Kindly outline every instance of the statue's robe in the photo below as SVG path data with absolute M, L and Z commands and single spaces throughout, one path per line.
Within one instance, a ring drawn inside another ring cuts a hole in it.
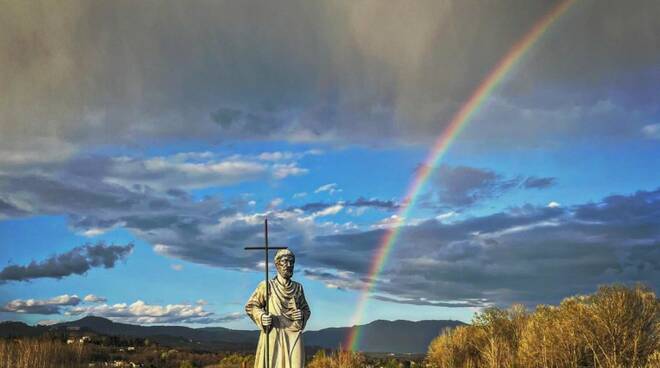
M 310 310 L 305 298 L 302 285 L 290 279 L 285 286 L 275 277 L 269 281 L 270 287 L 269 312 L 272 318 L 271 331 L 267 335 L 265 327 L 261 323 L 261 316 L 265 314 L 266 292 L 265 280 L 260 283 L 249 299 L 245 307 L 247 314 L 261 330 L 255 358 L 255 368 L 265 368 L 266 338 L 269 338 L 269 368 L 303 368 L 305 364 L 305 353 L 302 338 L 302 331 L 311 314 Z M 304 318 L 300 321 L 294 321 L 290 314 L 296 309 L 300 309 Z

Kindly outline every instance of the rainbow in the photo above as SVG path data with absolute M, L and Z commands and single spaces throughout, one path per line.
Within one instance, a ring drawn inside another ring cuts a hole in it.
M 452 143 L 463 128 L 479 110 L 486 99 L 520 61 L 526 53 L 541 37 L 569 8 L 576 0 L 564 0 L 555 6 L 538 21 L 527 34 L 518 41 L 490 72 L 465 103 L 452 118 L 449 124 L 435 142 L 426 159 L 409 186 L 398 212 L 393 218 L 393 222 L 380 241 L 376 254 L 371 263 L 366 284 L 362 290 L 352 324 L 357 327 L 352 328 L 343 347 L 358 351 L 360 340 L 360 328 L 356 326 L 361 321 L 371 292 L 379 275 L 387 261 L 389 255 L 407 218 L 426 182 Z

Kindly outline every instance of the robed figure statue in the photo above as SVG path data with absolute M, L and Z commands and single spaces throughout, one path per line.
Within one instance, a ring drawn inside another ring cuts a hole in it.
M 268 314 L 266 311 L 266 302 L 267 298 L 266 281 L 260 283 L 249 299 L 245 307 L 247 314 L 260 329 L 260 334 L 255 359 L 255 368 L 302 368 L 305 364 L 305 353 L 302 338 L 302 332 L 311 313 L 305 298 L 302 285 L 292 280 L 295 261 L 295 255 L 288 249 L 281 249 L 276 253 L 274 261 L 277 269 L 277 276 L 269 280 Z M 268 348 L 266 348 L 266 339 L 268 339 Z

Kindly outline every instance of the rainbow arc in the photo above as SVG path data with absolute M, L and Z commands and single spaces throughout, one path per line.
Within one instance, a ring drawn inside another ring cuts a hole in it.
M 394 222 L 386 231 L 381 240 L 371 264 L 368 274 L 368 282 L 362 290 L 352 324 L 357 325 L 361 322 L 369 297 L 395 243 L 410 213 L 411 209 L 415 207 L 416 201 L 425 184 L 463 128 L 478 112 L 480 108 L 496 88 L 522 59 L 525 54 L 532 48 L 553 24 L 574 4 L 577 0 L 565 0 L 556 5 L 539 20 L 534 25 L 519 41 L 515 43 L 505 55 L 483 80 L 467 100 L 455 114 L 442 134 L 438 137 L 420 169 L 409 185 Z M 361 328 L 357 327 L 352 329 L 344 345 L 355 351 L 359 350 Z

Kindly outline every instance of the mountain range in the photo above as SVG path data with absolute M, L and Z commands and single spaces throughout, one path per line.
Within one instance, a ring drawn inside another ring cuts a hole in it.
M 258 330 L 236 330 L 220 327 L 193 328 L 180 326 L 147 326 L 119 323 L 102 317 L 88 316 L 78 320 L 47 326 L 31 326 L 21 322 L 0 322 L 0 336 L 37 336 L 52 331 L 71 331 L 92 332 L 100 335 L 147 338 L 166 346 L 182 346 L 215 351 L 222 350 L 251 351 L 255 349 L 258 336 Z M 315 331 L 305 331 L 302 338 L 306 346 L 330 349 L 336 349 L 354 329 L 361 328 L 360 350 L 366 352 L 409 353 L 425 353 L 430 342 L 444 329 L 464 325 L 461 321 L 445 320 L 425 320 L 416 322 L 403 320 L 388 321 L 384 320 L 377 320 L 364 325 L 345 327 L 327 328 Z

